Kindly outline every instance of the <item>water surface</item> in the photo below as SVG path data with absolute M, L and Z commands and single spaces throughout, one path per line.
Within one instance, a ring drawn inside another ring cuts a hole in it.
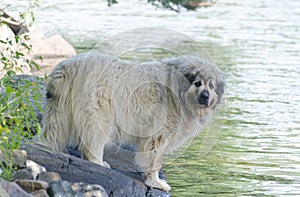
M 106 6 L 106 1 L 94 0 L 50 0 L 44 0 L 36 14 L 36 25 L 45 31 L 46 35 L 60 34 L 74 44 L 78 51 L 86 51 L 102 40 L 120 32 L 140 27 L 164 27 L 174 30 L 191 37 L 208 50 L 212 57 L 224 72 L 227 83 L 224 105 L 216 122 L 209 130 L 212 134 L 212 140 L 205 144 L 204 139 L 208 140 L 209 135 L 204 132 L 176 156 L 169 157 L 165 162 L 165 173 L 172 188 L 171 192 L 172 196 L 300 196 L 300 106 L 299 102 L 300 94 L 300 25 L 300 1 L 290 0 L 285 1 L 269 0 L 240 1 L 234 0 L 221 0 L 212 8 L 200 9 L 196 12 L 189 12 L 183 11 L 179 14 L 169 11 L 155 8 L 143 1 L 134 0 L 122 1 L 110 8 Z M 203 149 L 203 142 L 205 146 L 214 144 L 214 148 L 204 156 L 200 154 Z

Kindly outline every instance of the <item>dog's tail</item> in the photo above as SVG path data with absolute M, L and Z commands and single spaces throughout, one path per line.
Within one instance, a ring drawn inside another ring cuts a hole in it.
M 67 150 L 68 141 L 70 138 L 70 127 L 69 129 L 70 121 L 70 114 L 66 114 L 71 111 L 69 110 L 70 104 L 68 93 L 71 89 L 71 84 L 70 77 L 66 69 L 70 63 L 68 60 L 59 63 L 53 72 L 51 73 L 49 82 L 48 82 L 46 90 L 46 103 L 44 107 L 44 114 L 42 122 L 42 134 L 39 136 L 38 141 L 51 146 L 56 150 L 63 151 Z

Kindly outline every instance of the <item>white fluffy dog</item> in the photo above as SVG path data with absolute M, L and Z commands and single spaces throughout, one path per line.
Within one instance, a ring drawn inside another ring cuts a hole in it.
M 65 151 L 68 146 L 78 148 L 87 160 L 109 167 L 107 163 L 103 161 L 103 148 L 110 140 L 135 145 L 137 149 L 136 162 L 145 173 L 145 185 L 168 191 L 171 187 L 163 180 L 159 179 L 158 173 L 161 166 L 164 153 L 175 149 L 184 143 L 190 137 L 194 136 L 207 125 L 215 108 L 220 101 L 224 88 L 224 81 L 221 71 L 211 62 L 200 57 L 190 56 L 176 57 L 156 62 L 137 64 L 124 61 L 114 57 L 94 52 L 79 55 L 61 62 L 50 75 L 50 80 L 47 86 L 47 102 L 45 108 L 43 123 L 43 141 L 58 150 Z

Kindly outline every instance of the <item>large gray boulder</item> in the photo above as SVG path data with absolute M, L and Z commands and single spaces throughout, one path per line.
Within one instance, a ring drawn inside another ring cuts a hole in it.
M 49 74 L 56 65 L 61 61 L 69 57 L 76 55 L 76 52 L 73 46 L 60 35 L 54 35 L 50 37 L 46 37 L 42 32 L 35 28 L 29 28 L 30 41 L 29 42 L 32 46 L 32 51 L 31 55 L 41 67 L 41 70 L 35 70 L 31 73 L 36 74 L 42 76 L 44 73 Z
M 17 51 L 22 52 L 25 56 L 20 59 L 20 61 L 17 61 L 17 66 L 21 66 L 26 58 L 29 59 L 33 59 L 40 66 L 40 70 L 34 69 L 32 70 L 28 67 L 22 67 L 23 72 L 17 70 L 17 74 L 33 74 L 41 76 L 44 76 L 44 74 L 49 74 L 52 69 L 61 61 L 69 57 L 76 55 L 76 51 L 72 45 L 60 35 L 55 35 L 48 37 L 44 35 L 41 31 L 33 27 L 28 28 L 26 44 L 29 46 L 32 45 L 30 53 L 23 47 L 15 42 L 14 36 L 15 36 L 14 32 L 6 25 L 2 24 L 0 27 L 0 40 L 4 40 L 8 39 L 12 40 L 11 44 L 0 43 L 0 50 L 5 55 L 9 56 L 9 52 L 5 51 L 8 46 L 12 51 Z M 3 66 L 0 61 L 0 71 L 3 69 Z M 3 77 L 0 72 L 0 77 Z

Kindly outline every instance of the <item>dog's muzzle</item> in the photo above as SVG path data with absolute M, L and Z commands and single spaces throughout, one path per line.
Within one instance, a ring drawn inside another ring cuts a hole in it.
M 198 101 L 200 105 L 209 106 L 210 102 L 210 95 L 208 91 L 207 90 L 203 90 L 198 98 Z

